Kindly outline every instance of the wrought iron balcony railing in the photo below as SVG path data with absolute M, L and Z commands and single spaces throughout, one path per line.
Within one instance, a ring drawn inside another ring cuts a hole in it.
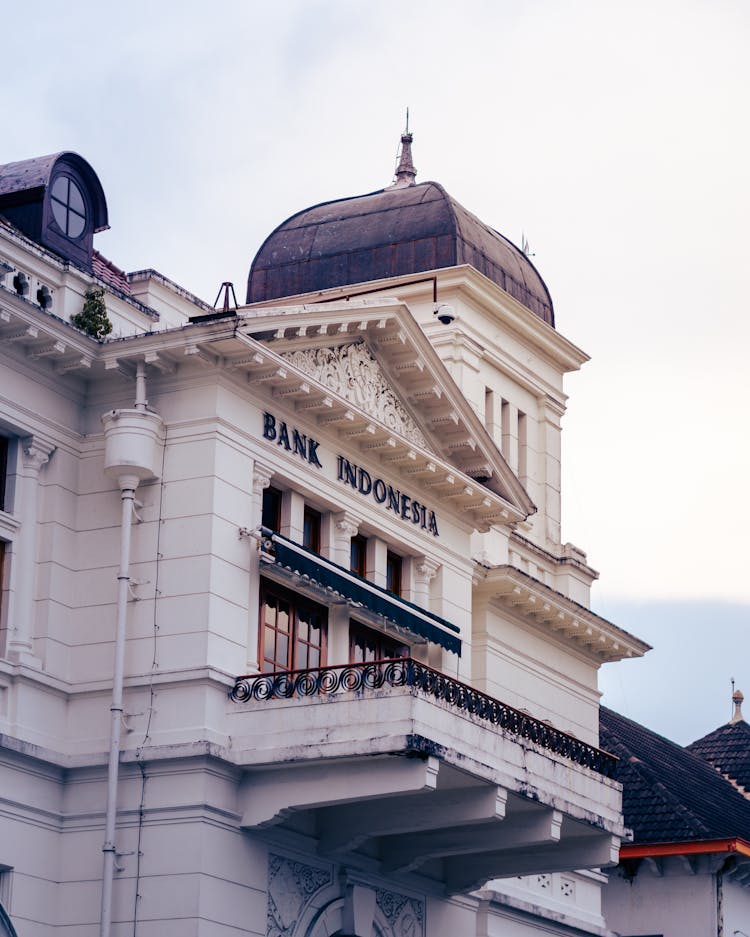
M 446 703 L 500 728 L 509 733 L 559 755 L 609 778 L 614 778 L 617 758 L 489 696 L 411 658 L 404 658 L 328 667 L 245 676 L 238 678 L 229 695 L 234 702 L 260 701 L 329 695 L 344 692 L 360 693 L 388 688 L 407 688 Z

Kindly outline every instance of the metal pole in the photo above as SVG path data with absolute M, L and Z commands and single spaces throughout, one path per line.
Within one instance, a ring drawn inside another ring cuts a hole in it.
M 135 493 L 139 481 L 137 476 L 122 476 L 120 480 L 122 505 L 120 566 L 118 576 L 118 590 L 113 683 L 110 726 L 110 744 L 107 781 L 107 798 L 105 824 L 105 838 L 103 848 L 103 876 L 100 937 L 110 937 L 112 914 L 112 899 L 116 852 L 115 834 L 119 764 L 123 706 L 124 663 L 127 607 L 130 577 L 129 572 L 131 532 Z

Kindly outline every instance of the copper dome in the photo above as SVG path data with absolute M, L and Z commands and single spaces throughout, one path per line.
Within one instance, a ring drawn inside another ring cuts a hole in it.
M 528 257 L 516 246 L 465 209 L 436 182 L 399 185 L 365 195 L 323 203 L 294 214 L 272 232 L 261 247 L 251 265 L 246 302 L 251 303 L 469 263 L 547 323 L 554 326 L 553 304 L 546 286 Z

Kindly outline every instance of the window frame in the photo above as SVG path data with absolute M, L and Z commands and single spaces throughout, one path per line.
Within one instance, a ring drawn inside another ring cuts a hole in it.
M 322 515 L 320 512 L 305 503 L 303 514 L 302 546 L 316 554 L 320 554 L 321 539 Z
M 281 522 L 282 494 L 281 490 L 270 485 L 263 489 L 261 505 L 261 522 L 262 526 L 276 533 L 280 533 Z
M 295 670 L 317 669 L 326 666 L 328 639 L 328 608 L 320 603 L 280 586 L 274 581 L 261 578 L 259 602 L 258 651 L 259 670 L 263 673 L 289 672 Z M 289 608 L 289 627 L 286 633 L 287 641 L 286 664 L 281 666 L 276 656 L 278 635 L 281 631 L 277 628 L 269 628 L 266 623 L 267 596 L 288 604 Z M 300 639 L 300 624 L 310 624 L 299 617 L 301 612 L 312 612 L 320 615 L 320 644 L 316 645 L 304 638 Z M 274 642 L 274 659 L 266 657 L 266 634 L 269 629 L 275 633 Z M 319 651 L 319 662 L 311 667 L 309 661 L 309 651 L 311 647 Z M 307 663 L 300 665 L 300 647 L 306 648 Z M 267 664 L 272 665 L 270 670 L 265 668 Z
M 367 578 L 367 550 L 368 538 L 359 533 L 351 537 L 350 544 L 350 559 L 349 568 L 351 572 L 363 578 Z M 359 563 L 354 563 L 354 553 L 355 549 L 359 550 Z
M 387 549 L 386 556 L 386 583 L 385 587 L 387 591 L 399 597 L 403 597 L 403 557 L 390 549 Z
M 8 492 L 7 494 L 10 440 L 8 436 L 0 435 L 0 511 L 6 512 L 8 507 Z
M 389 635 L 368 626 L 356 619 L 350 619 L 349 626 L 349 663 L 354 664 L 404 658 L 411 656 L 411 650 L 408 644 L 401 642 Z M 355 641 L 357 637 L 371 639 L 374 650 L 373 657 L 365 657 L 361 660 L 356 660 L 356 648 Z

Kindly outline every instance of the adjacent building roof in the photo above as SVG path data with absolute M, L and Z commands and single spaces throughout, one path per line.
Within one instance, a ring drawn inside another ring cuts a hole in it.
M 132 291 L 127 274 L 105 257 L 98 251 L 94 249 L 92 257 L 92 264 L 93 272 L 97 277 L 126 295 L 131 295 Z
M 687 746 L 687 750 L 703 759 L 740 789 L 746 796 L 750 796 L 750 726 L 744 719 L 731 722 L 718 728 L 700 739 Z
M 247 303 L 252 303 L 465 264 L 469 264 L 485 275 L 548 324 L 555 326 L 551 297 L 541 277 L 524 252 L 464 208 L 436 182 L 397 185 L 365 195 L 322 203 L 291 216 L 272 232 L 261 247 L 252 264 L 248 280 Z
M 600 711 L 600 746 L 620 758 L 616 777 L 623 785 L 623 808 L 625 825 L 634 831 L 634 843 L 682 843 L 735 837 L 750 840 L 750 802 L 699 756 L 615 712 L 602 707 Z

